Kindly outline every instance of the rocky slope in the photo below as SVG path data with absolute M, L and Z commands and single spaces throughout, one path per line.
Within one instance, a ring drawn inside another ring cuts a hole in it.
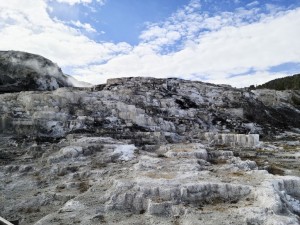
M 0 51 L 0 93 L 13 92 L 26 91 L 43 90 L 54 90 L 60 87 L 66 87 L 73 86 L 69 80 L 68 76 L 64 75 L 59 67 L 51 61 L 41 56 L 28 53 L 24 52 L 12 51 Z
M 299 224 L 300 202 L 299 130 L 300 126 L 299 105 L 293 100 L 300 97 L 297 91 L 286 91 L 260 90 L 250 91 L 219 85 L 175 79 L 133 78 L 110 79 L 107 83 L 90 88 L 60 87 L 66 85 L 59 79 L 63 76 L 58 69 L 59 76 L 52 75 L 50 79 L 42 69 L 30 76 L 32 86 L 17 86 L 20 74 L 13 83 L 7 76 L 20 70 L 23 75 L 27 70 L 18 66 L 24 62 L 2 68 L 5 73 L 0 73 L 3 88 L 0 97 L 0 215 L 16 224 L 152 224 L 254 224 Z M 41 86 L 35 81 L 45 75 L 46 80 L 55 78 L 56 85 Z M 266 142 L 259 142 L 258 133 Z
M 272 225 L 289 224 L 299 224 L 300 204 L 300 177 L 272 175 L 258 167 L 254 161 L 247 160 L 243 161 L 234 155 L 232 151 L 219 150 L 206 144 L 193 143 L 161 145 L 155 152 L 144 151 L 130 144 L 109 138 L 81 135 L 69 135 L 66 139 L 56 144 L 30 145 L 16 146 L 16 143 L 4 144 L 1 148 L 21 148 L 25 155 L 15 155 L 15 161 L 1 166 L 0 178 L 1 192 L 0 210 L 2 216 L 12 221 L 17 221 L 21 224 L 129 224 L 203 224 L 207 225 L 240 224 L 268 224 Z
M 71 133 L 89 133 L 121 139 L 130 139 L 135 145 L 153 145 L 157 143 L 176 142 L 199 140 L 205 132 L 258 133 L 262 136 L 271 136 L 277 132 L 300 127 L 299 113 L 298 106 L 291 101 L 291 92 L 287 91 L 282 92 L 259 90 L 252 92 L 245 91 L 224 86 L 174 79 L 138 78 L 109 79 L 107 83 L 93 88 L 61 88 L 54 91 L 8 93 L 0 95 L 0 111 L 1 115 L 0 124 L 2 133 L 13 134 L 18 138 L 25 138 L 35 140 L 51 140 L 62 138 Z M 299 96 L 295 91 L 293 95 Z

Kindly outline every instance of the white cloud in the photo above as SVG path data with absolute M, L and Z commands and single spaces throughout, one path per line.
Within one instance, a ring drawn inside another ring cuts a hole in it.
M 27 0 L 25 4 L 20 4 L 20 0 L 11 0 L 9 1 L 0 1 L 0 49 L 26 51 L 42 55 L 64 67 L 68 67 L 72 71 L 76 78 L 96 84 L 105 82 L 107 78 L 127 76 L 178 77 L 189 79 L 204 79 L 210 82 L 231 84 L 238 87 L 261 83 L 288 74 L 268 72 L 271 67 L 290 62 L 300 63 L 300 44 L 299 40 L 300 32 L 300 8 L 287 11 L 271 6 L 269 12 L 262 12 L 255 7 L 248 10 L 240 8 L 233 12 L 224 12 L 214 15 L 202 12 L 200 2 L 195 0 L 177 12 L 161 23 L 149 24 L 147 28 L 140 36 L 140 43 L 134 47 L 124 43 L 97 42 L 88 38 L 79 30 L 84 29 L 90 32 L 97 32 L 90 24 L 79 21 L 67 21 L 63 22 L 50 17 L 47 11 L 47 0 Z M 85 3 L 91 2 L 93 0 L 72 0 L 68 2 Z M 251 75 L 239 75 L 248 73 L 248 71 L 252 71 Z
M 253 7 L 259 5 L 259 1 L 254 1 L 247 4 L 248 7 Z
M 299 40 L 300 32 L 300 8 L 288 11 L 281 11 L 276 13 L 256 15 L 256 11 L 240 9 L 237 13 L 223 13 L 218 16 L 212 16 L 202 15 L 192 10 L 181 10 L 169 19 L 165 23 L 150 25 L 148 30 L 141 34 L 142 42 L 129 53 L 112 58 L 106 63 L 73 70 L 77 74 L 85 74 L 81 79 L 96 83 L 104 83 L 107 78 L 129 76 L 180 77 L 188 79 L 197 79 L 205 77 L 209 82 L 225 83 L 240 87 L 245 85 L 258 84 L 274 78 L 287 75 L 282 73 L 273 73 L 267 72 L 271 67 L 290 62 L 300 63 L 300 44 Z M 175 42 L 181 42 L 181 47 L 164 54 L 162 50 L 167 46 L 173 46 Z M 250 69 L 258 72 L 248 76 L 236 75 L 241 74 L 246 74 Z M 249 23 L 246 19 L 256 16 L 255 22 Z M 203 28 L 208 30 L 201 32 Z
M 96 3 L 97 1 L 100 5 L 104 5 L 105 4 L 107 0 L 96 0 Z
M 66 3 L 71 5 L 85 3 L 90 3 L 94 0 L 56 0 L 57 2 L 62 3 Z
M 152 24 L 151 23 L 148 27 L 140 36 L 142 43 L 146 43 L 152 46 L 155 50 L 160 51 L 163 46 L 167 46 L 174 45 L 178 41 L 182 39 L 186 40 L 187 39 L 193 39 L 197 33 L 202 27 L 202 23 L 205 18 L 205 15 L 201 15 L 195 12 L 195 11 L 199 10 L 201 6 L 198 1 L 193 0 L 186 6 L 183 9 L 179 10 L 164 22 Z
M 77 20 L 78 21 L 71 21 L 70 23 L 75 26 L 79 28 L 85 29 L 87 32 L 96 32 L 96 31 L 90 24 L 86 23 L 81 23 L 81 22 Z
M 93 2 L 93 0 L 49 0 L 52 1 L 56 1 L 60 3 L 65 3 L 70 5 L 81 4 L 89 4 Z M 104 5 L 106 1 L 107 0 L 96 0 L 97 3 L 101 5 Z
M 252 85 L 257 85 L 265 83 L 271 80 L 283 77 L 287 75 L 288 74 L 282 73 L 271 73 L 267 71 L 258 71 L 253 74 L 251 74 L 236 76 L 229 78 L 223 78 L 219 79 L 207 80 L 207 82 L 218 84 L 229 84 L 233 86 L 234 87 L 246 87 Z
M 52 60 L 62 66 L 81 66 L 93 63 L 100 63 L 111 58 L 118 54 L 130 51 L 131 46 L 125 43 L 99 43 L 92 40 L 82 34 L 79 30 L 66 25 L 60 21 L 51 19 L 48 14 L 46 0 L 27 0 L 25 4 L 20 3 L 20 0 L 12 0 L 8 1 L 0 1 L 0 34 L 1 40 L 0 45 L 0 49 L 5 50 L 20 50 L 42 55 Z M 77 25 L 82 26 L 86 29 L 92 30 L 93 28 L 79 22 Z
M 217 31 L 225 27 L 238 27 L 249 24 L 249 22 L 254 22 L 261 19 L 266 15 L 258 13 L 258 9 L 253 8 L 249 10 L 242 8 L 237 9 L 235 12 L 221 12 L 216 15 L 211 15 L 207 12 L 201 12 L 201 6 L 198 2 L 200 1 L 193 0 L 190 4 L 175 13 L 169 18 L 165 22 L 150 24 L 147 28 L 140 36 L 142 43 L 146 43 L 153 46 L 158 51 L 165 46 L 173 45 L 178 42 L 184 43 L 192 41 L 195 42 L 201 32 L 201 34 L 209 32 Z

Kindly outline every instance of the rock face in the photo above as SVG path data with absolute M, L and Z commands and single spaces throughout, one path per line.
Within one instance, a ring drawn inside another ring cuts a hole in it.
M 28 53 L 15 51 L 0 51 L 0 93 L 13 92 L 25 91 L 42 90 L 54 90 L 60 87 L 68 87 L 73 85 L 68 81 L 68 77 L 62 73 L 61 69 L 55 64 L 49 60 L 41 56 L 36 55 Z
M 254 93 L 224 86 L 174 79 L 136 78 L 109 79 L 107 83 L 93 88 L 61 88 L 54 91 L 42 92 L 28 92 L 8 93 L 0 95 L 0 122 L 1 132 L 6 134 L 13 133 L 17 138 L 42 139 L 53 139 L 62 138 L 71 133 L 89 133 L 121 139 L 131 139 L 135 145 L 151 146 L 161 143 L 189 141 L 204 139 L 204 132 L 227 133 L 256 133 L 262 136 L 271 136 L 276 133 L 289 129 L 300 127 L 300 111 L 293 105 L 284 102 L 280 105 L 271 105 L 266 102 L 257 91 Z
M 255 95 L 257 99 L 258 99 L 264 103 L 264 105 L 276 107 L 284 107 L 284 106 L 288 107 L 292 109 L 299 109 L 300 103 L 300 91 L 296 90 L 291 90 L 279 91 L 267 89 L 259 89 L 251 91 L 255 94 Z
M 95 224 L 144 224 L 148 225 L 161 224 L 189 224 L 219 225 L 232 224 L 265 225 L 299 224 L 300 209 L 299 120 L 299 107 L 295 98 L 299 94 L 295 91 L 274 92 L 267 90 L 256 90 L 252 92 L 231 87 L 177 79 L 131 78 L 110 79 L 104 84 L 89 88 L 62 87 L 67 85 L 59 68 L 43 58 L 28 54 L 15 52 L 1 52 L 6 60 L 0 62 L 1 71 L 0 96 L 0 216 L 12 222 L 26 225 Z M 36 60 L 39 69 L 34 70 L 30 59 Z M 8 62 L 11 54 L 17 59 Z M 56 68 L 50 73 L 50 68 Z
M 241 134 L 221 134 L 209 133 L 205 133 L 205 136 L 208 141 L 213 144 L 221 145 L 225 145 L 233 147 L 239 146 L 242 147 L 255 147 L 259 145 L 259 135 L 257 134 L 247 134 L 249 135 Z
M 108 138 L 89 136 L 76 134 L 70 135 L 60 143 L 28 146 L 23 145 L 22 150 L 26 151 L 26 155 L 15 157 L 16 162 L 1 166 L 0 179 L 2 198 L 0 204 L 1 216 L 12 221 L 18 221 L 22 224 L 48 225 L 69 224 L 148 224 L 203 224 L 207 225 L 242 224 L 260 224 L 264 225 L 299 224 L 300 202 L 300 194 L 299 190 L 300 178 L 288 176 L 281 177 L 270 174 L 264 170 L 259 170 L 256 163 L 249 160 L 243 161 L 234 155 L 232 151 L 224 151 L 208 148 L 204 145 L 199 143 L 161 145 L 155 152 L 146 152 L 127 143 Z M 2 148 L 9 145 L 2 144 Z

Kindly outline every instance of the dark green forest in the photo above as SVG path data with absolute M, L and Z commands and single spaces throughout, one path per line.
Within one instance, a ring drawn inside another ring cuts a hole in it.
M 296 75 L 286 77 L 273 80 L 261 85 L 257 85 L 256 89 L 260 89 L 264 88 L 278 90 L 300 90 L 300 74 L 296 74 Z M 253 87 L 252 85 L 250 88 Z

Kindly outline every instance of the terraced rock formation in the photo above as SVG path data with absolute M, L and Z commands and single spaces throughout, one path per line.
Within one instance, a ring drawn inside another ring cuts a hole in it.
M 299 141 L 300 115 L 297 91 L 252 90 L 238 89 L 229 86 L 177 79 L 158 79 L 141 77 L 112 79 L 103 84 L 87 88 L 69 87 L 67 76 L 49 60 L 32 54 L 16 52 L 0 52 L 0 216 L 16 224 L 35 225 L 60 224 L 185 224 L 223 225 L 228 224 L 269 225 L 300 224 L 300 187 Z
M 2 188 L 1 211 L 3 216 L 13 221 L 19 220 L 23 224 L 164 224 L 294 224 L 299 224 L 300 202 L 299 177 L 271 175 L 265 170 L 258 170 L 257 164 L 253 161 L 247 160 L 243 161 L 234 155 L 232 151 L 222 151 L 207 147 L 199 143 L 163 145 L 154 152 L 147 152 L 128 144 L 109 138 L 75 135 L 71 135 L 65 140 L 57 144 L 47 144 L 40 149 L 41 157 L 29 157 L 34 152 L 32 147 L 25 156 L 17 157 L 15 162 L 1 167 L 1 184 Z

